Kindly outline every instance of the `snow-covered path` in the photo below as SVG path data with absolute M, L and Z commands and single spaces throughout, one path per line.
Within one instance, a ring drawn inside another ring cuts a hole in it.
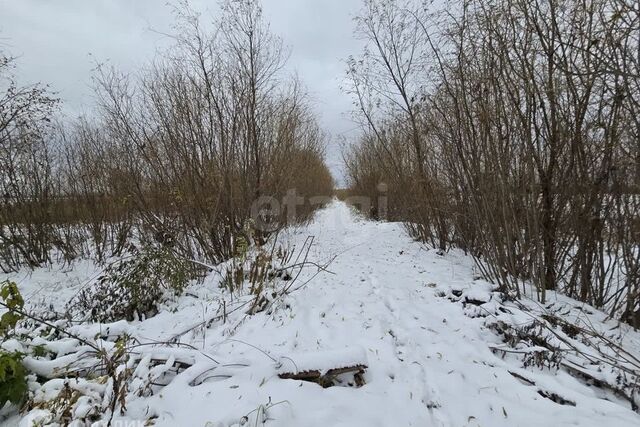
M 640 426 L 640 416 L 621 404 L 598 398 L 598 391 L 561 372 L 543 372 L 535 368 L 525 371 L 516 363 L 502 360 L 487 347 L 500 342 L 497 336 L 483 327 L 483 319 L 467 317 L 461 305 L 436 295 L 444 287 L 462 289 L 471 287 L 486 293 L 490 285 L 474 278 L 472 261 L 456 250 L 441 256 L 410 239 L 400 224 L 368 221 L 358 217 L 344 203 L 335 201 L 317 214 L 312 224 L 288 231 L 281 239 L 299 247 L 310 234 L 316 238 L 308 259 L 322 263 L 336 257 L 327 268 L 333 273 L 321 273 L 270 314 L 262 313 L 249 317 L 236 316 L 184 337 L 186 341 L 229 366 L 215 371 L 218 375 L 195 387 L 188 383 L 208 366 L 193 367 L 178 376 L 153 397 L 135 399 L 128 404 L 128 417 L 143 419 L 155 413 L 157 426 L 227 426 L 243 423 L 243 415 L 253 426 L 257 415 L 272 426 L 505 426 L 590 425 Z M 278 378 L 275 361 L 302 353 L 316 353 L 319 360 L 325 351 L 357 347 L 364 350 L 368 363 L 364 387 L 333 387 L 324 389 L 313 383 Z M 180 299 L 173 309 L 130 327 L 140 339 L 164 340 L 207 317 L 213 284 L 205 281 L 205 286 Z M 520 372 L 575 402 L 577 406 L 561 405 L 538 394 L 538 389 L 519 380 L 508 372 Z
M 218 383 L 203 384 L 186 392 L 182 388 L 169 386 L 162 397 L 166 418 L 160 418 L 169 425 L 179 420 L 189 420 L 189 425 L 200 425 L 223 418 L 222 425 L 268 402 L 283 402 L 266 411 L 272 425 L 303 426 L 480 426 L 595 425 L 638 425 L 640 418 L 630 410 L 597 398 L 596 393 L 567 375 L 550 376 L 538 379 L 576 400 L 577 406 L 562 406 L 539 395 L 536 388 L 523 384 L 507 372 L 514 368 L 489 351 L 488 344 L 500 342 L 496 336 L 482 327 L 482 321 L 465 316 L 461 307 L 435 295 L 437 285 L 486 288 L 488 284 L 473 280 L 472 261 L 459 253 L 453 252 L 441 257 L 409 238 L 400 224 L 372 222 L 357 217 L 344 203 L 334 202 L 308 226 L 291 232 L 289 241 L 301 243 L 310 234 L 316 238 L 310 258 L 319 261 L 335 258 L 328 268 L 335 274 L 322 273 L 307 286 L 293 294 L 289 310 L 284 309 L 271 316 L 259 315 L 245 321 L 233 334 L 233 338 L 256 346 L 275 357 L 360 346 L 367 352 L 369 368 L 365 376 L 367 384 L 361 388 L 335 387 L 324 389 L 315 384 L 291 380 L 279 380 L 272 372 L 272 361 L 253 349 L 237 342 L 226 346 L 232 354 L 240 353 L 251 361 L 252 370 Z M 222 341 L 225 336 L 207 337 L 207 342 Z M 262 372 L 256 366 L 261 360 L 267 364 Z

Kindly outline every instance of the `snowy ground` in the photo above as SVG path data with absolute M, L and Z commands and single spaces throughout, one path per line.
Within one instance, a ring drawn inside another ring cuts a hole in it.
M 332 202 L 310 225 L 290 230 L 279 239 L 299 247 L 309 235 L 316 237 L 308 259 L 321 263 L 333 259 L 328 268 L 269 312 L 246 317 L 241 309 L 229 315 L 225 323 L 218 321 L 182 336 L 180 341 L 197 347 L 191 358 L 193 366 L 177 375 L 169 384 L 148 397 L 130 397 L 127 406 L 127 420 L 145 420 L 153 416 L 158 426 L 206 426 L 255 425 L 290 426 L 565 426 L 640 426 L 640 417 L 627 403 L 579 381 L 563 371 L 524 368 L 517 358 L 503 358 L 489 349 L 504 345 L 496 333 L 485 327 L 486 318 L 469 316 L 468 309 L 441 296 L 453 288 L 481 298 L 490 295 L 491 286 L 482 280 L 474 280 L 473 261 L 456 250 L 441 256 L 410 239 L 400 224 L 371 222 L 358 217 L 342 202 Z M 212 317 L 218 308 L 218 276 L 212 275 L 203 285 L 195 286 L 156 316 L 145 321 L 110 325 L 78 325 L 73 331 L 84 336 L 126 331 L 143 342 L 164 341 Z M 66 301 L 98 271 L 90 264 L 80 264 L 70 272 L 39 270 L 30 275 L 14 275 L 26 299 L 35 296 L 60 311 Z M 364 387 L 321 387 L 315 383 L 280 378 L 276 375 L 288 363 L 325 369 L 337 363 L 367 362 Z M 573 402 L 576 406 L 559 404 L 539 394 L 540 386 Z M 639 334 L 626 332 L 624 339 L 637 355 L 640 344 Z M 309 269 L 299 278 L 301 283 L 315 272 Z M 6 421 L 8 426 L 19 422 L 17 416 Z M 516 376 L 533 380 L 535 387 Z

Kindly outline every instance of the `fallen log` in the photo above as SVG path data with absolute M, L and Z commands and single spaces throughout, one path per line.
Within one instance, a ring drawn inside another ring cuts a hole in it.
M 359 387 L 365 384 L 364 376 L 367 366 L 366 353 L 361 349 L 355 348 L 341 350 L 292 355 L 281 358 L 279 362 L 278 373 L 279 378 L 307 381 L 316 383 L 325 388 L 337 385 L 343 385 Z
M 318 370 L 314 370 L 294 373 L 292 372 L 286 373 L 288 372 L 277 374 L 282 379 L 292 379 L 313 382 L 318 384 L 325 388 L 331 387 L 338 384 L 341 384 L 343 381 L 340 377 L 346 374 L 353 374 L 353 383 L 347 381 L 347 385 L 358 387 L 360 387 L 365 384 L 363 375 L 368 366 L 364 365 L 357 365 L 355 366 L 332 369 L 323 374 Z

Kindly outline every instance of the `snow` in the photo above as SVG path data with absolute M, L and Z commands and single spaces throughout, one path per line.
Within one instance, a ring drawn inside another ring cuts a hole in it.
M 357 347 L 352 347 L 341 350 L 319 351 L 307 353 L 292 354 L 279 358 L 277 373 L 299 373 L 317 370 L 322 376 L 328 371 L 332 369 L 356 367 L 360 365 L 367 366 L 367 357 L 364 349 Z
M 125 332 L 142 343 L 178 341 L 184 346 L 150 346 L 134 371 L 134 378 L 162 378 L 166 386 L 153 388 L 153 393 L 129 394 L 126 415 L 117 414 L 115 420 L 153 420 L 156 426 L 220 426 L 249 425 L 327 427 L 332 426 L 570 426 L 640 426 L 640 415 L 630 409 L 629 404 L 560 370 L 524 368 L 516 357 L 502 357 L 490 348 L 506 346 L 497 334 L 487 327 L 487 312 L 513 322 L 525 322 L 527 316 L 512 306 L 508 315 L 497 310 L 503 306 L 491 284 L 478 279 L 472 259 L 454 250 L 442 256 L 409 238 L 401 224 L 364 220 L 343 203 L 335 200 L 307 225 L 286 230 L 278 239 L 292 247 L 301 247 L 309 235 L 315 237 L 308 259 L 320 264 L 331 261 L 327 268 L 304 286 L 274 304 L 273 309 L 247 317 L 243 305 L 249 296 L 235 296 L 232 302 L 218 286 L 219 275 L 214 274 L 163 309 L 157 316 L 143 321 L 73 326 L 73 332 L 84 338 L 106 339 Z M 14 275 L 25 297 L 37 296 L 58 311 L 98 270 L 84 261 L 71 270 L 45 269 Z M 291 368 L 324 370 L 358 363 L 367 365 L 364 387 L 322 387 L 315 383 L 279 378 L 277 374 Z M 193 366 L 169 375 L 170 365 L 152 365 L 152 359 L 163 356 L 165 360 L 184 360 Z M 636 355 L 640 346 L 640 335 L 626 329 L 622 339 Z M 612 327 L 602 314 L 591 308 L 589 320 L 605 331 Z M 575 406 L 561 405 L 539 394 L 540 388 L 574 402 Z M 318 271 L 312 267 L 303 270 L 298 283 L 304 283 Z M 38 409 L 24 416 L 34 419 L 48 420 L 46 411 Z M 58 379 L 39 392 L 48 395 L 62 386 Z M 26 358 L 25 363 L 51 370 L 50 363 Z M 87 411 L 88 398 L 97 399 L 95 385 L 78 411 Z M 225 322 L 220 317 L 220 298 L 227 298 Z M 552 294 L 559 304 L 579 305 L 567 298 Z M 54 351 L 62 355 L 71 351 L 62 343 Z M 16 416 L 6 425 L 18 425 Z

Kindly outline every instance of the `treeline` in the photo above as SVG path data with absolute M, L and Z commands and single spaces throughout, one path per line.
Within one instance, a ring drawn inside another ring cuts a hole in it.
M 0 101 L 0 268 L 5 271 L 52 262 L 54 257 L 66 260 L 89 255 L 99 260 L 125 252 L 131 243 L 169 247 L 182 256 L 215 264 L 233 255 L 238 245 L 259 244 L 292 213 L 264 210 L 255 203 L 266 197 L 282 198 L 291 188 L 304 197 L 332 194 L 333 180 L 323 160 L 324 140 L 299 81 L 283 73 L 287 55 L 280 39 L 270 32 L 257 1 L 224 1 L 219 20 L 207 26 L 187 5 L 176 10 L 175 44 L 142 70 L 128 75 L 100 65 L 95 78 L 97 110 L 75 121 L 56 121 L 59 102 L 45 85 L 19 87 L 12 76 L 12 59 L 2 56 L 0 75 L 3 79 Z M 316 206 L 307 204 L 296 209 L 294 220 L 304 221 Z
M 351 191 L 376 196 L 378 182 L 387 183 L 390 217 L 405 221 L 413 235 L 443 251 L 455 246 L 472 254 L 485 277 L 499 284 L 503 290 L 519 295 L 525 283 L 532 283 L 543 302 L 547 290 L 559 290 L 640 326 L 640 61 L 640 3 L 632 0 L 477 0 L 445 3 L 441 10 L 413 1 L 368 0 L 357 21 L 359 34 L 369 43 L 363 55 L 349 60 L 350 87 L 367 130 L 360 143 L 345 155 Z

